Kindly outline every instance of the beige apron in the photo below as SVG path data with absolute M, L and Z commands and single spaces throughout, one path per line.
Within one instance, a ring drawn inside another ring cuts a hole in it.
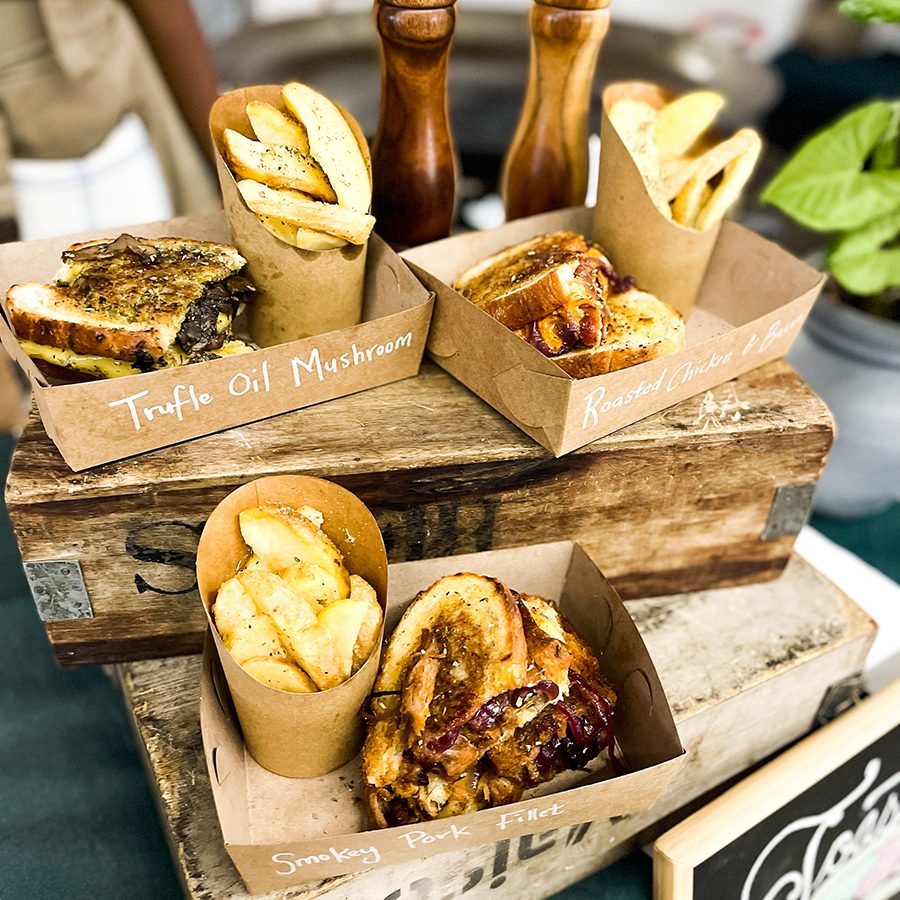
M 0 218 L 14 215 L 7 169 L 9 158 L 63 159 L 83 156 L 97 147 L 127 111 L 134 111 L 144 121 L 170 187 L 174 208 L 178 214 L 205 212 L 221 206 L 210 172 L 176 105 L 146 40 L 125 5 L 113 0 L 4 0 L 0 4 Z

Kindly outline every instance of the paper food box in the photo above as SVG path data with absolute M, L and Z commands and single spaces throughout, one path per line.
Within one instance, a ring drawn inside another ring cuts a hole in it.
M 21 349 L 6 319 L 0 316 L 0 342 L 28 375 L 45 428 L 72 470 L 78 471 L 415 375 L 419 370 L 434 300 L 387 244 L 373 235 L 368 245 L 362 318 L 359 324 L 245 354 L 127 376 L 77 383 L 52 383 Z M 61 252 L 73 242 L 100 237 L 114 237 L 123 231 L 142 237 L 176 236 L 232 244 L 224 214 L 217 214 L 0 246 L 0 291 L 23 281 L 51 281 L 59 269 Z M 281 289 L 290 297 L 291 283 L 285 278 Z M 238 337 L 242 337 L 240 318 L 234 326 Z
M 609 242 L 608 225 L 586 208 L 569 208 L 514 221 L 493 230 L 463 234 L 406 251 L 403 256 L 426 287 L 437 296 L 427 352 L 441 366 L 557 457 L 787 353 L 824 282 L 824 276 L 771 242 L 733 222 L 723 222 L 704 276 L 698 295 L 686 319 L 686 340 L 683 350 L 628 368 L 583 379 L 572 378 L 552 361 L 450 287 L 467 267 L 513 244 L 549 232 L 570 229 L 607 246 Z M 642 287 L 642 270 L 623 268 L 610 256 L 620 275 L 633 275 Z M 653 252 L 664 259 L 671 249 L 663 240 Z
M 614 590 L 577 543 L 567 541 L 397 564 L 389 567 L 385 634 L 389 636 L 412 597 L 444 575 L 468 571 L 496 577 L 516 591 L 539 594 L 559 602 L 560 610 L 592 646 L 617 695 L 616 753 L 628 773 L 615 775 L 604 753 L 584 770 L 564 773 L 527 793 L 520 802 L 455 817 L 383 829 L 372 829 L 362 799 L 362 778 L 358 756 L 328 775 L 314 778 L 287 778 L 275 775 L 255 763 L 245 747 L 217 653 L 208 639 L 204 657 L 200 715 L 205 756 L 225 846 L 251 892 L 267 892 L 306 882 L 587 821 L 630 814 L 650 807 L 680 766 L 684 754 L 661 683 L 637 628 Z

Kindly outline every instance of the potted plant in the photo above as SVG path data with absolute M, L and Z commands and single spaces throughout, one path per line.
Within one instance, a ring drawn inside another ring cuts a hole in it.
M 817 512 L 846 519 L 878 513 L 900 498 L 900 101 L 874 100 L 844 114 L 805 141 L 763 191 L 762 197 L 802 225 L 831 236 L 823 262 L 832 277 L 788 358 L 829 405 L 836 421 L 837 438 L 815 498 Z M 878 6 L 877 0 L 867 0 L 866 7 Z M 862 0 L 848 0 L 855 8 Z

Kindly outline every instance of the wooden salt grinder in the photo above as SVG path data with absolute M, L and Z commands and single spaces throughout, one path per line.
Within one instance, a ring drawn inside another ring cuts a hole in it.
M 593 78 L 600 47 L 609 25 L 608 0 L 534 0 L 530 13 L 531 49 L 528 83 L 522 113 L 504 164 L 501 187 L 508 220 L 554 209 L 583 204 L 588 180 L 587 123 Z
M 455 23 L 455 0 L 376 0 L 375 11 L 377 28 L 382 40 L 381 55 L 382 94 L 379 120 L 372 151 L 374 196 L 373 205 L 377 233 L 394 246 L 413 246 L 449 235 L 455 203 L 455 163 L 447 109 L 447 72 L 449 49 Z

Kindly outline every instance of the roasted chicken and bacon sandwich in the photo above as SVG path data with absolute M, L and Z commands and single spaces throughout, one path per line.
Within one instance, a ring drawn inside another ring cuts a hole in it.
M 620 277 L 600 247 L 572 231 L 563 231 L 543 235 L 515 244 L 465 270 L 457 279 L 454 289 L 547 356 L 572 377 L 583 378 L 615 371 L 680 350 L 684 345 L 684 322 L 677 310 L 652 295 L 638 289 L 632 276 Z
M 44 371 L 57 376 L 96 378 L 121 376 L 246 352 L 253 348 L 234 338 L 231 325 L 240 303 L 251 298 L 254 286 L 242 273 L 247 261 L 230 245 L 173 237 L 146 239 L 123 234 L 116 238 L 74 244 L 62 253 L 62 266 L 52 283 L 31 282 L 13 285 L 6 294 L 6 307 L 10 322 L 23 349 Z
M 367 737 L 361 754 L 366 800 L 373 822 L 381 828 L 466 813 L 519 800 L 525 790 L 547 781 L 566 769 L 581 769 L 606 749 L 612 751 L 615 692 L 603 676 L 592 650 L 547 599 L 517 594 L 495 579 L 468 573 L 443 577 L 416 597 L 403 615 L 386 648 L 370 702 Z

